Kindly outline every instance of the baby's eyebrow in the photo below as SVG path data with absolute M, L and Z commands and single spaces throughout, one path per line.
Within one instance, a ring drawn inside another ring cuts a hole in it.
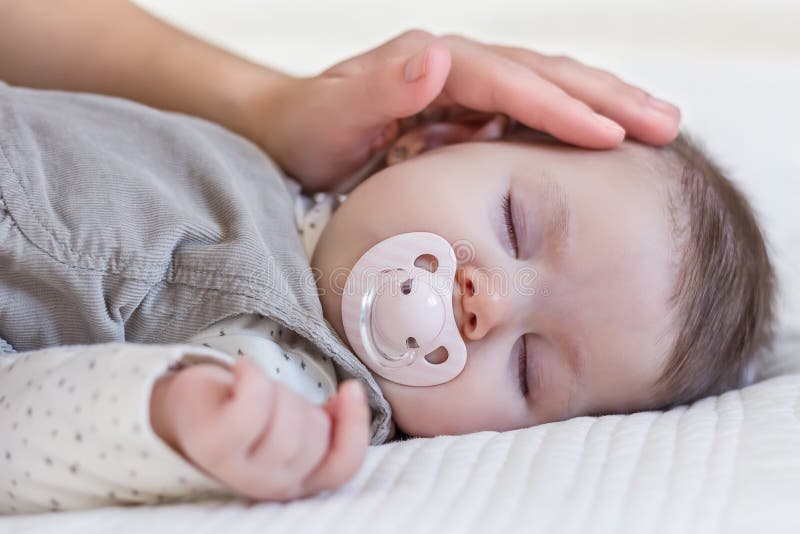
M 551 253 L 555 256 L 560 256 L 566 248 L 570 229 L 570 212 L 568 200 L 566 192 L 562 185 L 552 178 L 545 177 L 543 183 L 545 202 L 550 215 L 547 224 L 546 240 Z

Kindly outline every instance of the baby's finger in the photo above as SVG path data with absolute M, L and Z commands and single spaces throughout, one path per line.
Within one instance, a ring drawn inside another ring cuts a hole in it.
M 445 91 L 457 104 L 481 111 L 505 113 L 532 128 L 546 132 L 563 141 L 588 148 L 612 148 L 621 142 L 625 134 L 624 129 L 613 121 L 595 112 L 585 103 L 571 96 L 557 86 L 536 74 L 531 68 L 497 53 L 485 46 L 458 36 L 450 36 L 446 38 L 451 50 L 452 64 Z
M 241 474 L 240 489 L 252 497 L 283 500 L 307 495 L 303 483 L 324 457 L 328 448 L 331 434 L 331 419 L 329 414 L 320 406 L 309 401 L 291 389 L 276 384 L 272 419 L 257 440 L 251 445 L 250 450 L 239 470 Z
M 370 413 L 363 386 L 358 380 L 349 380 L 340 385 L 338 393 L 325 407 L 329 412 L 333 421 L 330 446 L 327 453 L 314 471 L 306 478 L 305 489 L 312 493 L 338 487 L 354 476 L 363 462 L 369 444 L 370 432 Z
M 217 418 L 219 441 L 217 445 L 219 449 L 227 451 L 230 462 L 239 462 L 249 454 L 253 446 L 274 418 L 274 401 L 276 386 L 253 360 L 247 357 L 240 357 L 233 366 L 234 380 L 230 398 L 221 406 Z
M 208 460 L 219 455 L 214 438 L 215 432 L 216 415 L 228 396 L 233 382 L 233 375 L 230 369 L 221 366 L 209 364 L 191 365 L 178 372 L 172 379 L 165 402 L 169 420 L 169 425 L 173 426 L 176 443 L 183 452 L 196 461 L 206 465 Z
M 670 142 L 677 136 L 680 122 L 680 110 L 671 104 L 656 99 L 643 90 L 625 82 L 616 76 L 606 71 L 585 65 L 569 57 L 555 57 L 545 56 L 520 48 L 492 46 L 492 50 L 531 68 L 540 76 L 558 86 L 574 97 L 585 102 L 597 112 L 614 120 L 624 127 L 629 135 L 649 144 L 660 145 Z

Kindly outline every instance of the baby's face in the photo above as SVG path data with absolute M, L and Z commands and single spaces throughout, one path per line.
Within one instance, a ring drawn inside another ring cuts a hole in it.
M 318 270 L 324 315 L 346 340 L 341 318 L 341 294 L 348 271 L 366 250 L 382 240 L 403 232 L 422 231 L 437 233 L 453 245 L 460 259 L 456 282 L 455 315 L 468 351 L 466 366 L 456 378 L 439 386 L 404 386 L 376 376 L 401 429 L 411 435 L 459 434 L 483 430 L 508 430 L 588 414 L 628 412 L 655 407 L 654 387 L 673 341 L 669 301 L 674 281 L 670 219 L 666 199 L 666 180 L 650 149 L 628 143 L 613 151 L 587 151 L 552 145 L 499 142 L 459 144 L 442 148 L 385 169 L 362 183 L 336 212 L 323 233 L 311 264 Z M 507 225 L 503 199 L 509 192 L 513 235 Z M 522 350 L 527 352 L 525 376 L 520 377 Z

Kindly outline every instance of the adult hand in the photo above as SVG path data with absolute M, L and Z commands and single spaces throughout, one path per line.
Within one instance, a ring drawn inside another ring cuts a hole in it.
M 333 66 L 317 76 L 306 78 L 286 78 L 268 90 L 268 97 L 256 95 L 247 112 L 252 121 L 248 135 L 259 144 L 287 171 L 311 190 L 327 189 L 367 160 L 397 135 L 398 119 L 413 115 L 429 107 L 460 106 L 483 112 L 504 113 L 534 129 L 544 131 L 565 142 L 588 148 L 605 149 L 618 145 L 626 135 L 645 143 L 662 146 L 678 135 L 680 112 L 675 106 L 660 100 L 606 72 L 560 56 L 548 56 L 524 49 L 483 44 L 455 34 L 439 37 L 423 31 L 408 31 L 374 49 Z

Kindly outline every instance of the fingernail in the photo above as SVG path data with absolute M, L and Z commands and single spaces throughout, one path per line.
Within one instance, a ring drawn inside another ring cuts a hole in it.
M 680 112 L 679 108 L 667 102 L 652 96 L 649 96 L 648 101 L 649 106 L 658 111 L 667 114 L 671 116 L 680 116 Z
M 426 69 L 426 63 L 428 48 L 426 48 L 414 55 L 405 65 L 404 74 L 405 81 L 409 83 L 417 80 L 424 76 Z
M 604 116 L 599 114 L 595 114 L 595 118 L 598 124 L 602 125 L 605 129 L 615 134 L 616 136 L 621 137 L 625 135 L 625 131 L 620 125 L 608 118 Z

